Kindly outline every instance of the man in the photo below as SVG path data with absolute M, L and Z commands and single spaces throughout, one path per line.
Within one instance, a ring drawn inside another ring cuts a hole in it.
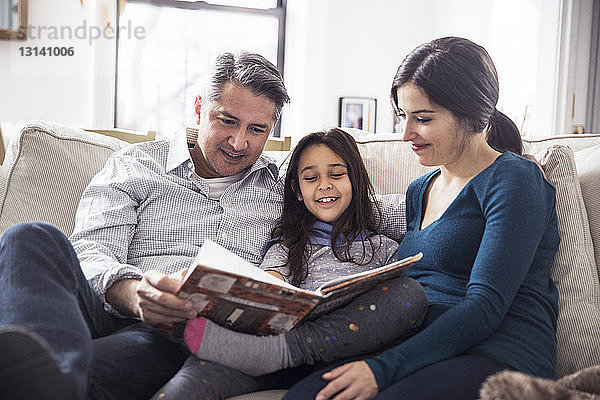
M 260 55 L 248 53 L 234 55 L 227 53 L 218 57 L 210 75 L 210 81 L 201 99 L 197 142 L 189 150 L 184 135 L 176 135 L 171 140 L 143 143 L 115 153 L 89 185 L 83 195 L 77 212 L 75 230 L 69 242 L 57 229 L 45 224 L 23 224 L 6 231 L 0 242 L 0 328 L 17 325 L 8 336 L 0 334 L 0 348 L 11 343 L 30 343 L 34 356 L 43 359 L 44 372 L 36 373 L 41 386 L 53 379 L 54 387 L 72 388 L 72 398 L 149 398 L 178 371 L 190 354 L 186 347 L 156 333 L 146 324 L 182 322 L 197 315 L 191 303 L 174 295 L 181 273 L 189 266 L 205 239 L 209 238 L 253 263 L 260 263 L 262 250 L 282 207 L 282 185 L 276 165 L 261 153 L 268 137 L 289 98 L 278 70 Z M 277 383 L 279 377 L 253 378 L 215 364 L 210 373 L 231 375 L 229 387 L 207 388 L 207 396 L 229 396 L 266 387 L 266 382 Z M 15 384 L 35 385 L 30 373 L 27 380 L 14 378 Z

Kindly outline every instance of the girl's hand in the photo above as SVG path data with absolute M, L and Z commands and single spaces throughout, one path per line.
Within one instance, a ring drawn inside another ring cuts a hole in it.
M 316 395 L 316 400 L 324 400 L 329 399 L 337 393 L 333 400 L 364 400 L 371 399 L 376 396 L 378 392 L 378 388 L 376 380 L 371 370 L 366 362 L 362 361 L 358 361 L 342 365 L 324 374 L 322 378 L 330 382 Z
M 267 270 L 266 272 L 275 277 L 281 280 L 285 281 L 285 280 L 284 276 L 280 273 L 276 271 L 272 270 Z

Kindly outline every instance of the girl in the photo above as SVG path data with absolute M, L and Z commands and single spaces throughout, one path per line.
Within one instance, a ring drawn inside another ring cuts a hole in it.
M 397 243 L 383 235 L 376 233 L 381 217 L 366 170 L 354 139 L 341 129 L 331 129 L 327 131 L 309 134 L 298 143 L 291 156 L 285 180 L 284 205 L 281 220 L 275 228 L 261 267 L 275 275 L 302 288 L 313 290 L 323 283 L 341 275 L 346 275 L 382 266 L 396 259 Z M 346 305 L 314 320 L 304 322 L 290 331 L 278 335 L 260 337 L 231 331 L 201 317 L 188 321 L 184 334 L 185 343 L 197 357 L 190 358 L 177 376 L 158 393 L 166 399 L 208 393 L 204 381 L 211 380 L 211 386 L 224 386 L 232 374 L 207 377 L 206 361 L 213 361 L 249 375 L 262 375 L 285 368 L 306 364 L 324 363 L 373 351 L 399 338 L 413 334 L 421 323 L 427 304 L 423 289 L 412 278 L 400 277 L 383 283 L 356 297 Z M 211 391 L 211 400 L 224 395 Z M 247 393 L 255 389 L 249 384 Z M 241 393 L 226 393 L 230 396 Z
M 323 283 L 337 277 L 347 275 L 387 264 L 395 258 L 397 243 L 385 236 L 376 234 L 381 216 L 377 202 L 373 201 L 373 190 L 356 144 L 353 138 L 343 130 L 333 128 L 328 131 L 309 134 L 300 141 L 292 154 L 285 183 L 284 204 L 281 220 L 275 228 L 261 267 L 292 284 L 312 291 Z
M 407 56 L 398 69 L 391 90 L 392 103 L 403 124 L 403 138 L 410 143 L 421 164 L 440 167 L 417 179 L 409 186 L 406 199 L 408 231 L 399 248 L 398 256 L 403 257 L 417 249 L 424 252 L 424 258 L 407 272 L 425 287 L 430 305 L 421 331 L 398 345 L 361 361 L 345 364 L 324 374 L 316 373 L 297 384 L 286 394 L 285 399 L 329 398 L 364 399 L 477 399 L 479 388 L 487 376 L 504 369 L 511 369 L 546 378 L 555 378 L 556 344 L 557 290 L 550 277 L 550 270 L 559 241 L 555 208 L 555 192 L 534 163 L 506 149 L 521 152 L 519 131 L 511 120 L 495 108 L 498 98 L 498 79 L 493 63 L 485 49 L 466 39 L 446 37 L 421 45 Z

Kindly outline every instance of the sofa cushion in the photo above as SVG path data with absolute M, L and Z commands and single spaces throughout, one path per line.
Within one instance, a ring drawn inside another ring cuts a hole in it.
M 586 207 L 589 226 L 595 254 L 595 259 L 596 267 L 600 276 L 600 144 L 590 148 L 578 151 L 574 153 L 583 199 Z
M 573 152 L 570 148 L 560 145 L 553 145 L 540 154 L 535 155 L 542 164 L 548 179 L 556 188 L 558 226 L 561 240 L 552 270 L 552 277 L 559 291 L 559 311 L 557 331 L 558 349 L 557 374 L 561 377 L 590 366 L 600 364 L 600 309 L 597 302 L 600 297 L 598 289 L 598 276 L 594 260 L 594 252 L 586 212 L 576 168 Z
M 565 135 L 550 136 L 542 138 L 528 139 L 523 139 L 524 151 L 527 153 L 534 154 L 538 154 L 543 151 L 548 147 L 552 145 L 563 145 L 571 148 L 574 152 L 600 144 L 600 134 L 569 134 Z
M 414 179 L 424 174 L 433 168 L 422 166 L 419 162 L 409 143 L 403 141 L 400 134 L 386 133 L 380 133 L 376 134 L 362 131 L 357 129 L 344 128 L 344 130 L 352 135 L 356 142 L 376 193 L 382 194 L 397 193 L 405 193 L 408 186 Z
M 111 153 L 127 145 L 124 141 L 102 135 L 43 121 L 26 121 L 16 127 L 14 135 L 7 149 L 5 160 L 0 169 L 0 234 L 14 224 L 29 221 L 43 221 L 52 223 L 68 235 L 72 232 L 74 224 L 74 216 L 81 194 L 95 173 L 100 170 Z

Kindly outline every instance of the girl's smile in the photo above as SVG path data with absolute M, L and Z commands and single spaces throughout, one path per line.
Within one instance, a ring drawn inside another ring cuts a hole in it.
M 325 197 L 323 198 L 317 199 L 317 203 L 318 202 L 324 205 L 328 205 L 337 200 L 339 198 L 335 197 Z
M 341 158 L 326 145 L 314 145 L 305 149 L 299 158 L 298 171 L 298 183 L 300 191 L 297 197 L 299 201 L 303 201 L 309 212 L 322 221 L 330 223 L 336 221 L 348 207 L 352 199 L 352 186 L 349 176 L 346 162 Z

